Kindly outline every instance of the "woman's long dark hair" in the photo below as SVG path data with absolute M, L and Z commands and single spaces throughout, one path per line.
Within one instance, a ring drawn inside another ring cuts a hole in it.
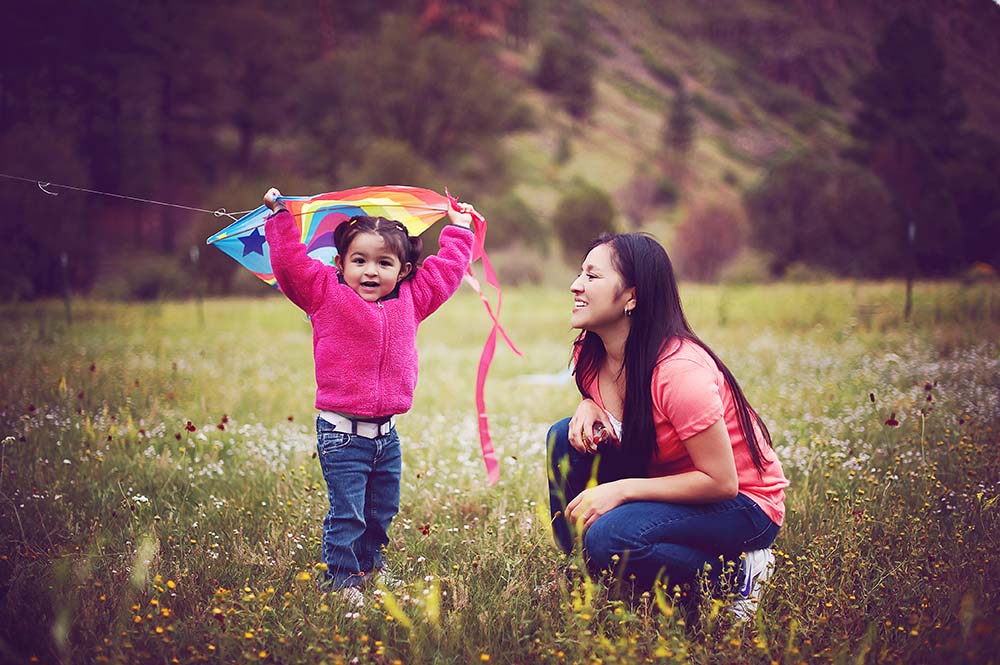
M 625 344 L 623 369 L 626 377 L 621 449 L 618 453 L 602 454 L 600 480 L 645 476 L 656 447 L 656 436 L 653 418 L 651 386 L 653 372 L 667 343 L 672 339 L 689 340 L 704 349 L 713 359 L 729 386 L 736 404 L 740 428 L 756 468 L 763 473 L 764 456 L 753 425 L 755 420 L 767 445 L 771 446 L 771 436 L 766 425 L 749 403 L 732 373 L 712 350 L 695 335 L 684 315 L 671 262 L 664 248 L 653 238 L 645 234 L 601 234 L 589 249 L 602 245 L 610 246 L 612 263 L 622 278 L 624 288 L 635 288 L 636 305 L 631 315 L 631 327 Z M 583 331 L 574 342 L 576 358 L 575 379 L 582 396 L 590 397 L 585 387 L 593 384 L 606 357 L 605 345 L 599 336 Z

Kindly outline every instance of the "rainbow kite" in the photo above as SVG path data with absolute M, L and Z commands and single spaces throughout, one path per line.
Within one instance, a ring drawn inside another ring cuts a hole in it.
M 447 214 L 448 209 L 458 204 L 453 197 L 417 187 L 388 185 L 379 187 L 362 187 L 308 197 L 282 196 L 280 200 L 293 216 L 301 229 L 301 241 L 306 245 L 308 255 L 331 266 L 336 252 L 333 242 L 333 231 L 341 223 L 357 215 L 381 216 L 404 223 L 411 235 L 419 235 Z M 499 479 L 499 467 L 489 434 L 484 398 L 485 378 L 494 355 L 498 333 L 516 355 L 522 355 L 500 325 L 498 318 L 502 303 L 502 295 L 499 284 L 485 251 L 486 220 L 474 214 L 473 227 L 475 237 L 472 257 L 465 279 L 477 292 L 494 324 L 481 355 L 476 382 L 476 403 L 481 446 L 490 486 Z M 207 239 L 207 244 L 214 245 L 237 261 L 266 283 L 277 287 L 270 261 L 269 249 L 264 236 L 263 227 L 270 210 L 263 205 Z M 486 280 L 499 293 L 495 314 L 472 271 L 471 263 L 481 260 Z

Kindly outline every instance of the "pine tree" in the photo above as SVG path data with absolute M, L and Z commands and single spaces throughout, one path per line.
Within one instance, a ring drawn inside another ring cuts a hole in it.
M 899 220 L 897 240 L 902 252 L 908 255 L 910 279 L 917 272 L 928 274 L 946 273 L 961 265 L 963 258 L 960 223 L 944 172 L 947 162 L 957 159 L 965 108 L 959 90 L 947 80 L 945 59 L 929 27 L 906 15 L 900 15 L 885 27 L 876 46 L 876 63 L 872 70 L 857 81 L 851 90 L 861 104 L 850 130 L 854 140 L 849 155 L 872 169 L 882 180 L 891 193 Z
M 664 142 L 667 148 L 673 152 L 675 156 L 682 159 L 686 156 L 693 144 L 696 124 L 696 119 L 692 110 L 690 99 L 682 84 L 676 87 L 676 95 L 667 117 L 664 134 Z

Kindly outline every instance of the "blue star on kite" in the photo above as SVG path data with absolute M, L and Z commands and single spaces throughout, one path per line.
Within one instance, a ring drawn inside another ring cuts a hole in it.
M 261 235 L 258 228 L 255 228 L 250 235 L 241 237 L 239 239 L 244 245 L 242 257 L 252 253 L 257 253 L 263 256 L 263 246 L 266 240 L 265 236 Z

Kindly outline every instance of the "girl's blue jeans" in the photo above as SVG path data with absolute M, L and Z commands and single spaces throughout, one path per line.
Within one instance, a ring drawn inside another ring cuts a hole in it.
M 708 579 L 717 585 L 724 570 L 723 561 L 739 561 L 740 553 L 769 547 L 780 529 L 751 499 L 741 494 L 734 499 L 710 504 L 681 504 L 652 501 L 639 501 L 622 504 L 598 518 L 583 535 L 583 549 L 591 572 L 612 571 L 618 579 L 633 580 L 638 588 L 650 588 L 660 576 L 671 588 L 676 584 L 692 584 L 709 565 Z M 565 553 L 572 553 L 575 527 L 562 516 L 565 506 L 586 487 L 593 471 L 594 456 L 581 454 L 570 445 L 568 437 L 569 418 L 552 425 L 548 434 L 550 506 L 555 539 Z
M 382 549 L 388 542 L 388 528 L 399 509 L 401 466 L 400 440 L 395 429 L 384 435 L 372 439 L 361 436 L 336 432 L 330 423 L 318 416 L 316 425 L 318 455 L 328 492 L 329 508 L 323 524 L 322 561 L 327 564 L 325 585 L 337 590 L 349 586 L 361 586 L 383 567 Z

